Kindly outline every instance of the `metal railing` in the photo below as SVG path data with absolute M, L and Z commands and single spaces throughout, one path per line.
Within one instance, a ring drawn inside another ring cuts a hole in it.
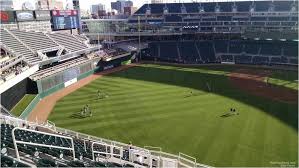
M 25 144 L 35 146 L 46 147 L 55 148 L 59 149 L 72 150 L 73 154 L 73 160 L 75 160 L 75 150 L 74 145 L 73 138 L 56 134 L 49 133 L 37 131 L 29 129 L 17 127 L 14 127 L 12 131 L 12 137 L 15 150 L 17 159 L 20 161 L 20 157 L 18 148 L 17 144 Z M 26 131 L 40 134 L 53 136 L 61 138 L 63 138 L 71 140 L 71 147 L 64 147 L 52 145 L 42 144 L 38 143 L 28 142 L 17 140 L 16 141 L 15 131 L 18 130 L 22 130 Z
M 40 123 L 36 122 L 31 122 L 24 120 L 8 116 L 0 115 L 1 122 L 9 123 L 18 127 L 22 125 L 22 124 L 26 124 L 32 126 L 37 126 L 45 128 L 51 130 L 56 133 L 61 134 L 61 133 L 70 138 L 77 138 L 85 141 L 89 141 L 92 142 L 92 147 L 94 143 L 95 144 L 98 144 L 111 147 L 110 149 L 113 155 L 119 155 L 117 154 L 113 154 L 113 148 L 120 149 L 125 149 L 129 148 L 143 152 L 148 153 L 154 158 L 158 158 L 160 159 L 158 160 L 163 161 L 163 159 L 176 161 L 179 165 L 179 167 L 202 167 L 209 168 L 212 166 L 205 165 L 197 162 L 196 158 L 190 156 L 183 153 L 179 153 L 179 155 L 172 154 L 165 152 L 162 151 L 162 148 L 158 147 L 146 146 L 143 148 L 111 140 L 81 133 L 58 127 L 56 127 L 54 123 L 50 121 Z M 104 152 L 94 151 L 92 148 L 92 154 L 99 153 L 99 154 Z M 56 136 L 61 136 L 56 134 L 51 134 L 51 135 Z M 159 165 L 163 164 L 160 161 Z M 95 160 L 94 156 L 93 155 L 93 160 Z M 86 145 L 86 142 L 83 143 Z M 29 130 L 33 132 L 35 131 Z M 19 143 L 21 142 L 16 142 Z M 39 144 L 34 144 L 37 145 Z

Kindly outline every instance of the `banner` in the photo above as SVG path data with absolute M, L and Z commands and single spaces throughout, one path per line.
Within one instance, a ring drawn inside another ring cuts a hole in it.
M 66 87 L 71 85 L 77 82 L 77 78 L 75 78 L 73 79 L 68 81 L 64 83 L 65 88 Z
M 11 22 L 15 22 L 15 16 L 14 11 L 0 11 L 0 19 L 2 24 L 2 22 L 6 23 Z
M 34 19 L 33 11 L 16 11 L 16 15 L 17 21 L 33 21 Z
M 40 11 L 35 11 L 35 16 L 36 20 L 40 21 L 47 20 L 51 20 L 51 18 L 50 11 L 44 10 Z
M 52 12 L 52 16 L 65 16 L 63 17 L 72 16 L 78 16 L 78 11 L 76 10 L 53 10 Z
M 108 65 L 110 66 L 105 66 L 104 69 L 105 70 L 114 68 L 114 65 Z

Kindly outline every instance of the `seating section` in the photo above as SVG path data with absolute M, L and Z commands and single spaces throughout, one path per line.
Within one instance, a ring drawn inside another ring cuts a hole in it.
M 198 50 L 197 52 L 196 44 L 193 42 L 182 42 L 177 45 L 179 45 L 179 49 L 181 58 L 186 62 L 184 63 L 196 63 L 200 61 L 201 60 Z
M 80 58 L 71 59 L 73 60 L 68 60 L 68 61 L 57 64 L 53 64 L 52 66 L 45 69 L 40 70 L 35 73 L 29 77 L 32 78 L 34 80 L 38 80 L 62 71 L 69 68 L 74 67 L 87 62 L 89 61 L 89 59 L 85 57 L 78 57 Z
M 260 54 L 263 55 L 281 55 L 282 53 L 282 47 L 281 45 L 274 42 L 269 43 L 265 42 L 265 43 L 261 45 L 261 50 Z
M 29 165 L 16 161 L 15 159 L 7 156 L 1 155 L 1 167 L 30 167 Z
M 150 49 L 149 54 L 156 57 L 160 57 L 159 48 L 159 43 L 150 43 L 149 46 Z
M 72 142 L 68 135 L 58 134 L 49 130 L 51 134 L 50 135 L 44 132 L 38 130 L 43 128 L 37 126 L 35 127 L 30 127 L 24 124 L 23 124 L 22 128 L 28 128 L 25 130 L 15 129 L 15 137 L 17 141 L 28 142 L 36 144 L 40 144 L 40 146 L 27 144 L 17 144 L 17 145 L 22 162 L 19 162 L 16 160 L 12 135 L 12 131 L 15 127 L 13 125 L 1 123 L 1 128 L 1 167 L 32 167 L 29 165 L 35 165 L 39 167 L 121 167 L 125 166 L 130 167 L 134 167 L 133 163 L 126 162 L 129 160 L 129 154 L 128 149 L 123 149 L 123 157 L 119 158 L 124 161 L 119 162 L 115 162 L 105 161 L 106 154 L 100 154 L 103 159 L 95 161 L 92 160 L 92 154 L 91 141 L 85 141 L 85 146 L 83 140 L 81 139 L 72 138 L 74 143 L 75 155 L 76 160 L 73 160 L 73 154 L 72 150 L 66 149 L 62 149 L 62 147 L 68 148 L 72 149 Z M 101 152 L 105 152 L 110 154 L 111 146 L 99 145 L 94 145 L 94 151 Z M 120 154 L 121 151 L 115 148 L 114 147 L 113 154 Z M 44 145 L 50 145 L 50 147 Z
M 243 50 L 243 46 L 242 42 L 238 41 L 230 41 L 229 48 L 229 53 L 241 53 Z
M 246 42 L 248 43 L 244 43 L 244 49 L 245 53 L 251 54 L 255 55 L 259 53 L 260 49 L 260 45 L 258 43 L 254 42 Z
M 244 55 L 236 55 L 235 58 L 235 63 L 240 64 L 252 64 L 252 56 Z
M 84 35 L 74 35 L 75 37 L 83 43 L 86 41 L 88 41 L 88 38 Z
M 207 42 L 200 42 L 196 43 L 197 47 L 199 48 L 201 57 L 203 62 L 206 63 L 211 63 L 215 62 L 216 58 L 215 57 L 215 52 L 213 47 L 213 43 L 209 41 Z
M 287 56 L 294 57 L 298 57 L 298 43 L 286 43 L 283 47 L 284 55 Z
M 68 34 L 58 33 L 53 33 L 47 34 L 42 32 L 24 31 L 14 30 L 0 29 L 1 36 L 0 41 L 7 48 L 17 55 L 24 56 L 26 62 L 32 65 L 36 64 L 40 62 L 45 59 L 47 59 L 46 56 L 38 56 L 37 50 L 38 51 L 42 50 L 46 52 L 58 51 L 61 47 L 65 47 L 68 53 L 74 52 L 86 49 L 88 49 L 88 45 L 84 44 L 87 40 L 86 36 Z M 50 56 L 56 56 L 55 54 L 51 53 Z M 50 55 L 44 54 L 48 56 Z
M 247 12 L 250 10 L 250 6 L 253 4 L 252 1 L 241 1 L 239 2 L 234 2 L 236 3 L 228 2 L 218 2 L 217 4 L 214 2 L 189 3 L 167 3 L 167 8 L 169 9 L 169 13 L 181 13 L 185 12 L 181 10 L 181 9 L 183 5 L 186 9 L 187 13 L 195 13 L 199 12 L 200 5 L 202 7 L 205 12 L 215 12 L 216 5 L 218 5 L 220 13 L 221 12 L 232 12 L 232 8 L 235 4 L 237 8 L 237 11 L 243 12 Z M 272 1 L 274 2 L 268 1 L 256 1 L 254 2 L 255 10 L 259 12 L 265 11 L 263 12 L 268 11 L 271 6 L 274 6 L 275 11 L 290 11 L 291 7 L 293 3 L 292 1 Z M 151 10 L 151 14 L 162 14 L 165 7 L 165 4 L 161 3 L 162 4 L 146 4 L 136 11 L 135 14 L 145 14 L 148 7 L 148 5 Z
M 113 48 L 109 49 L 104 49 L 104 52 L 108 55 L 105 57 L 115 57 L 125 54 L 129 53 L 128 52 L 121 48 Z
M 29 47 L 34 51 L 41 50 L 54 47 L 60 47 L 56 43 L 47 37 L 44 33 L 40 32 L 25 32 L 16 30 L 10 31 L 16 36 Z
M 221 55 L 221 61 L 224 62 L 233 62 L 234 60 L 233 56 L 231 55 Z
M 161 59 L 163 59 L 171 61 L 175 61 L 179 60 L 179 56 L 177 42 L 160 42 L 160 55 Z
M 182 20 L 183 19 L 179 16 L 175 15 L 168 15 L 170 16 L 165 16 L 165 22 L 181 22 Z
M 72 35 L 71 34 L 59 33 L 49 33 L 48 35 L 53 39 L 59 44 L 63 46 L 70 52 L 74 52 L 86 49 L 88 48 L 87 46 L 77 39 Z
M 253 57 L 253 64 L 262 65 L 268 65 L 269 63 L 269 57 L 264 57 L 257 56 Z
M 228 41 L 220 40 L 215 40 L 214 44 L 215 42 L 215 51 L 218 53 L 227 53 L 228 51 L 228 45 L 229 45 Z
M 6 30 L 2 29 L 0 29 L 1 39 L 0 37 L 0 42 L 4 43 L 7 47 L 20 54 L 24 56 L 26 60 L 28 60 L 29 63 L 35 64 L 41 61 L 41 59 L 35 55 L 32 51 L 23 44 L 16 38 Z
M 299 64 L 295 61 L 298 59 L 298 52 L 297 48 L 298 42 L 292 41 L 272 41 L 250 40 L 217 40 L 211 41 L 200 41 L 194 42 L 194 41 L 172 42 L 174 41 L 166 42 L 153 42 L 149 44 L 149 48 L 150 52 L 147 54 L 146 58 L 155 58 L 161 61 L 172 61 L 190 64 L 202 63 L 229 62 L 233 62 L 239 64 L 253 64 L 264 65 L 287 64 Z M 178 55 L 177 50 L 180 50 Z

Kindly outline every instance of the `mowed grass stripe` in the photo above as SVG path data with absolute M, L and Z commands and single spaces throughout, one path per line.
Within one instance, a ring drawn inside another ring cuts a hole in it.
M 108 98 L 104 99 L 99 99 L 98 101 L 98 97 L 97 93 L 88 94 L 84 94 L 81 96 L 74 96 L 71 98 L 65 99 L 61 99 L 64 101 L 62 102 L 61 102 L 60 106 L 71 104 L 73 103 L 74 104 L 77 102 L 81 102 L 85 99 L 87 101 L 98 102 L 98 103 L 111 101 L 112 102 L 123 99 L 123 98 L 127 98 L 129 97 L 131 99 L 135 97 L 136 98 L 148 98 L 144 96 L 150 96 L 149 99 L 153 96 L 166 95 L 164 94 L 174 95 L 179 92 L 181 91 L 180 95 L 185 94 L 187 97 L 190 92 L 190 89 L 179 88 L 175 89 L 159 88 L 152 90 L 141 89 L 139 90 L 134 90 L 133 88 L 131 89 L 126 91 L 118 92 L 109 92 L 108 96 L 110 96 Z M 104 92 L 105 93 L 106 92 L 105 90 L 101 92 Z
M 131 68 L 125 71 L 112 74 L 99 79 L 60 100 L 55 107 L 49 119 L 58 125 L 66 128 L 101 137 L 127 143 L 131 140 L 135 145 L 142 146 L 146 145 L 155 146 L 161 146 L 164 151 L 174 153 L 182 152 L 197 158 L 200 163 L 216 166 L 237 166 L 241 167 L 248 166 L 280 166 L 271 164 L 271 161 L 295 161 L 297 167 L 297 143 L 298 139 L 297 126 L 298 109 L 296 105 L 291 105 L 253 96 L 232 87 L 226 75 L 232 70 L 237 70 L 229 67 L 210 67 L 188 68 L 154 65 L 143 65 L 145 66 Z M 80 110 L 86 104 L 90 104 L 94 116 L 83 119 L 73 118 L 71 116 L 76 110 Z M 97 89 L 107 93 L 111 97 L 98 101 L 92 101 L 96 96 Z M 241 115 L 230 117 L 220 117 L 234 107 Z M 183 98 L 192 90 L 199 93 L 197 96 Z M 211 84 L 213 93 L 207 94 L 207 82 Z
M 190 110 L 194 110 L 201 111 L 201 107 L 202 105 L 211 104 L 211 102 L 203 101 L 199 101 L 195 107 L 194 102 L 190 101 L 188 101 L 184 103 L 178 108 L 174 107 L 173 105 L 177 103 L 180 103 L 180 101 L 173 102 L 169 102 L 167 105 L 164 103 L 160 101 L 160 106 L 158 105 L 154 107 L 150 104 L 146 104 L 140 105 L 140 103 L 137 103 L 133 104 L 129 107 L 127 107 L 128 111 L 124 111 L 123 112 L 122 107 L 118 108 L 113 108 L 113 110 L 108 109 L 107 111 L 104 105 L 97 110 L 97 108 L 93 107 L 93 114 L 99 113 L 98 118 L 94 117 L 91 119 L 84 120 L 80 119 L 77 121 L 72 121 L 75 122 L 80 122 L 75 124 L 82 124 L 81 122 L 85 122 L 96 121 L 101 118 L 108 120 L 107 119 L 102 117 L 104 116 L 108 117 L 107 116 L 106 114 L 114 114 L 108 118 L 110 118 L 115 117 L 114 113 L 118 117 L 125 119 L 131 116 L 142 115 L 142 116 L 147 115 L 153 115 L 163 113 L 169 113 L 179 111 L 184 114 L 186 112 Z M 71 123 L 72 120 L 59 119 L 55 121 L 59 124 L 61 120 L 64 126 L 65 125 Z M 149 109 L 147 108 L 151 108 L 151 111 L 145 111 L 144 113 L 144 109 Z M 156 104 L 158 103 L 152 102 L 152 104 Z M 105 106 L 109 108 L 111 106 Z M 71 115 L 75 113 L 69 113 Z M 218 103 L 217 101 L 214 103 Z M 99 114 L 104 114 L 102 115 Z

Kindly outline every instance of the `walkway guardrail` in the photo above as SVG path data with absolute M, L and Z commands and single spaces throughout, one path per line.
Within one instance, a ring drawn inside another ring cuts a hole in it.
M 166 160 L 172 160 L 178 162 L 178 167 L 197 167 L 212 168 L 211 166 L 205 165 L 197 162 L 196 158 L 190 156 L 183 153 L 179 153 L 178 155 L 172 154 L 165 152 L 162 151 L 162 148 L 158 147 L 146 146 L 143 148 L 136 146 L 131 146 L 131 145 L 103 138 L 101 138 L 90 135 L 85 134 L 58 127 L 56 127 L 54 123 L 50 121 L 39 123 L 38 121 L 36 122 L 32 122 L 9 116 L 6 116 L 1 114 L 0 119 L 1 123 L 9 123 L 18 127 L 21 127 L 21 125 L 25 124 L 36 127 L 37 126 L 45 128 L 50 130 L 59 134 L 65 134 L 70 137 L 80 138 L 81 139 L 85 141 L 86 140 L 90 141 L 91 143 L 104 144 L 121 149 L 124 149 L 129 148 L 146 152 L 149 152 L 153 157 L 157 157 L 161 159 L 162 163 L 163 162 L 163 158 Z

